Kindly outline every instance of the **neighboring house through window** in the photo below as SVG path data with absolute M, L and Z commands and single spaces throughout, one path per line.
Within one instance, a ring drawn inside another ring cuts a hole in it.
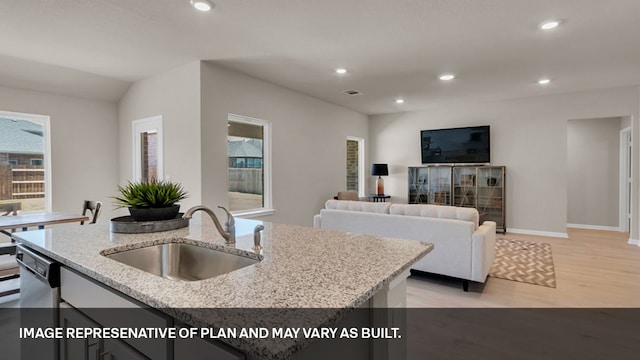
M 271 206 L 270 165 L 270 125 L 268 121 L 230 114 L 228 118 L 228 138 L 229 210 L 237 214 L 241 213 L 245 215 L 257 214 L 261 215 L 272 212 Z
M 50 189 L 51 185 L 49 125 L 49 116 L 7 112 L 0 111 L 0 204 L 11 203 L 19 203 L 22 212 L 51 211 L 52 206 Z

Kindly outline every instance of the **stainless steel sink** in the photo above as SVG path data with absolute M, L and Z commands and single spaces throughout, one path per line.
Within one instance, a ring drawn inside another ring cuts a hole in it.
M 169 279 L 191 281 L 207 279 L 224 274 L 258 263 L 258 260 L 213 249 L 205 247 L 181 243 L 167 243 L 118 252 L 104 256 L 147 272 Z

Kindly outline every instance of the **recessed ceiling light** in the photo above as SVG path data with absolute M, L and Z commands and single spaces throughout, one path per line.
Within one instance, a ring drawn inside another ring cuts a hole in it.
M 555 28 L 559 26 L 560 22 L 559 20 L 548 20 L 539 24 L 539 28 L 543 30 L 550 30 Z
M 404 99 L 400 98 L 399 98 L 395 100 L 395 103 L 398 104 L 402 104 L 404 103 Z
M 338 68 L 334 71 L 338 74 L 346 74 L 347 72 L 348 71 L 344 68 Z
M 550 83 L 551 81 L 550 79 L 546 78 L 538 80 L 538 84 L 542 85 L 546 85 Z
M 209 11 L 213 8 L 213 4 L 210 2 L 206 0 L 191 0 L 191 3 L 193 7 L 200 11 Z
M 455 75 L 453 74 L 441 74 L 439 78 L 440 80 L 447 81 L 451 80 L 455 78 Z

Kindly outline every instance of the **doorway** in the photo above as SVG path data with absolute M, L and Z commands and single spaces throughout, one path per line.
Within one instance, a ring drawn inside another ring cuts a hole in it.
M 630 174 L 627 170 L 630 160 L 626 155 L 629 150 L 630 143 L 625 145 L 622 135 L 630 125 L 622 117 L 612 117 L 608 118 L 578 119 L 567 121 L 567 227 L 599 230 L 620 231 L 629 231 L 629 198 L 627 194 Z M 624 154 L 621 148 L 626 145 Z

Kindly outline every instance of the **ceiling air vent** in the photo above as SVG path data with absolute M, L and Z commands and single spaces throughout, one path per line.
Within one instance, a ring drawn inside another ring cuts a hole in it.
M 362 93 L 356 90 L 345 90 L 344 93 L 351 96 L 361 95 Z

